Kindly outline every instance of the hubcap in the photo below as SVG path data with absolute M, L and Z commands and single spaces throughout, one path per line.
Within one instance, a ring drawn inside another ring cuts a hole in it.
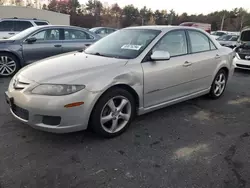
M 215 81 L 215 86 L 214 93 L 216 96 L 220 96 L 223 92 L 225 88 L 226 80 L 226 78 L 224 74 L 222 73 L 218 75 Z
M 102 126 L 102 127 L 105 131 L 110 133 L 114 133 L 118 132 L 126 126 L 131 116 L 131 105 L 130 101 L 126 98 L 122 96 L 118 96 L 109 100 L 104 106 L 101 112 L 100 122 Z
M 8 76 L 14 73 L 16 69 L 16 64 L 14 60 L 10 57 L 6 56 L 0 56 L 0 75 L 4 76 Z

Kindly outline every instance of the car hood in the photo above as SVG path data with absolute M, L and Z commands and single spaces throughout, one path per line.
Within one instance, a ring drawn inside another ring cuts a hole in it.
M 86 54 L 83 52 L 72 52 L 74 53 L 69 53 L 48 58 L 29 65 L 21 69 L 17 75 L 19 74 L 24 77 L 35 82 L 39 83 L 66 84 L 75 83 L 76 80 L 81 80 L 81 78 L 90 79 L 89 76 L 93 76 L 97 77 L 101 74 L 107 72 L 107 70 L 114 69 L 114 71 L 118 67 L 125 65 L 128 60 L 122 59 L 111 58 L 93 55 Z
M 236 41 L 218 41 L 221 45 L 225 45 L 236 44 Z

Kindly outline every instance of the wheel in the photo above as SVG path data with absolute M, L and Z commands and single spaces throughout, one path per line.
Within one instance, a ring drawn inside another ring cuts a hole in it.
M 19 60 L 13 55 L 9 53 L 1 53 L 0 51 L 0 77 L 5 77 L 12 76 L 18 71 L 20 67 Z
M 133 96 L 127 91 L 123 89 L 117 88 L 115 88 L 108 91 L 99 99 L 92 112 L 90 120 L 90 128 L 96 133 L 103 137 L 110 138 L 117 136 L 124 132 L 129 126 L 131 122 L 135 115 L 135 100 Z
M 211 87 L 210 92 L 209 94 L 211 98 L 216 99 L 222 96 L 222 94 L 223 94 L 226 87 L 227 81 L 227 75 L 225 71 L 224 70 L 220 70 L 216 75 Z

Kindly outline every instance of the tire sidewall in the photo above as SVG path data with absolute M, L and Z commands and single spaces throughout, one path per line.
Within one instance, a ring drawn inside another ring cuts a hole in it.
M 103 137 L 110 138 L 117 136 L 121 134 L 125 131 L 126 131 L 129 126 L 134 118 L 135 116 L 135 108 L 136 110 L 135 100 L 133 96 L 127 91 L 123 89 L 119 88 L 114 88 L 104 93 L 99 99 L 93 109 L 90 119 L 90 128 L 96 133 Z M 125 127 L 123 128 L 119 131 L 115 133 L 110 133 L 105 131 L 102 126 L 100 120 L 101 113 L 104 106 L 111 98 L 115 97 L 118 96 L 122 96 L 126 98 L 130 101 L 131 107 L 131 115 L 129 120 Z
M 225 71 L 221 69 L 216 75 L 211 86 L 210 94 L 210 98 L 211 96 L 214 100 L 215 99 L 219 98 L 223 95 L 227 85 L 227 79 L 228 79 L 227 75 Z M 216 80 L 219 74 L 220 75 L 222 73 L 223 73 L 225 77 L 225 86 L 223 91 L 219 96 L 215 95 L 214 91 L 216 86 L 215 83 Z
M 2 78 L 7 77 L 8 77 L 12 76 L 16 74 L 20 68 L 20 63 L 18 59 L 15 55 L 13 55 L 10 53 L 0 52 L 0 57 L 3 56 L 7 56 L 14 60 L 16 65 L 16 70 L 11 74 L 7 76 L 1 75 L 0 73 L 0 77 L 4 77 Z

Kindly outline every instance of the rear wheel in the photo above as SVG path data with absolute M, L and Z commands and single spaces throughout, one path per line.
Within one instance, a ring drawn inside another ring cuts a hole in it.
M 225 71 L 226 70 L 221 69 L 216 75 L 211 87 L 210 92 L 210 96 L 211 98 L 216 99 L 220 97 L 221 97 L 225 90 L 227 82 L 227 75 Z
M 119 88 L 116 88 L 109 91 L 102 96 L 101 97 L 98 101 L 94 108 L 91 116 L 90 125 L 93 130 L 98 134 L 104 137 L 108 137 L 109 138 L 117 136 L 124 132 L 129 126 L 135 114 L 135 101 L 132 95 L 127 91 Z
M 20 67 L 19 60 L 13 55 L 9 53 L 0 53 L 0 77 L 5 77 L 12 76 L 18 71 Z

